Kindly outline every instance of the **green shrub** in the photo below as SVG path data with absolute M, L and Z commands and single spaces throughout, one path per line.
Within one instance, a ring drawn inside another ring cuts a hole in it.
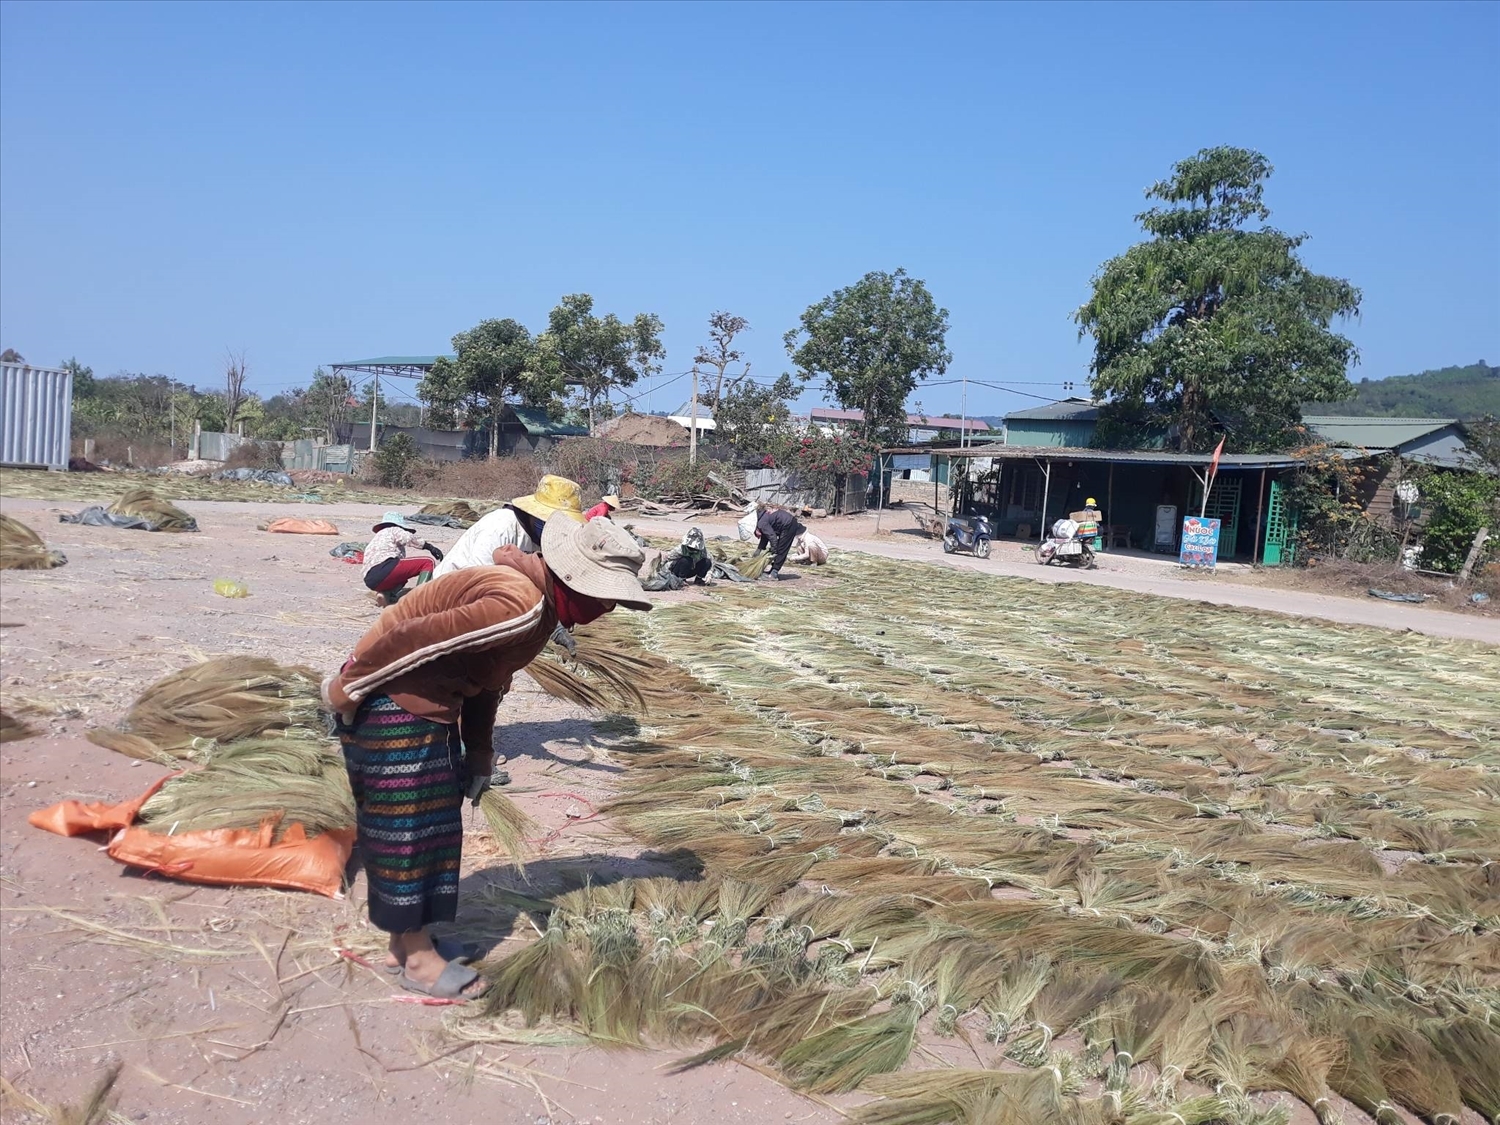
M 421 458 L 420 450 L 410 436 L 404 433 L 398 433 L 386 439 L 375 454 L 374 458 L 378 483 L 383 486 L 397 488 L 412 488 L 415 482 L 415 471 Z
M 1426 569 L 1457 573 L 1466 559 L 1476 533 L 1482 526 L 1491 528 L 1491 538 L 1478 562 L 1479 566 L 1496 554 L 1496 538 L 1500 533 L 1500 480 L 1478 472 L 1448 472 L 1434 471 L 1420 481 L 1421 498 L 1419 504 L 1431 513 L 1422 536 L 1421 566 Z

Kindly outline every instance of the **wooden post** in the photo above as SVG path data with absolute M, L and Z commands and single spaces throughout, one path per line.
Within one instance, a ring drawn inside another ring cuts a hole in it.
M 201 421 L 195 418 L 194 423 L 194 431 L 190 447 L 190 458 L 196 460 L 200 458 L 201 440 Z
M 83 445 L 83 454 L 86 461 L 93 462 L 95 457 L 95 439 L 91 438 L 85 438 Z
M 1112 500 L 1113 476 L 1114 464 L 1111 460 L 1108 465 L 1106 497 L 1106 518 L 1111 520 L 1113 515 Z M 1104 543 L 1107 550 L 1111 545 L 1107 538 Z
M 1261 474 L 1257 505 L 1256 523 L 1252 539 L 1253 540 L 1251 562 L 1252 566 L 1260 565 L 1261 531 L 1261 526 L 1265 489 L 1267 478 L 1267 471 L 1264 467 Z
M 1474 567 L 1481 554 L 1489 535 L 1489 528 L 1481 527 L 1477 532 L 1472 543 L 1470 550 L 1458 576 L 1458 582 L 1464 583 L 1469 581 Z
M 884 477 L 884 453 L 877 453 L 876 463 L 877 475 L 877 515 L 876 536 L 881 533 L 881 521 L 883 513 Z
M 1046 516 L 1050 487 L 1050 462 L 1037 459 L 1044 473 L 1044 491 L 1040 516 L 1039 542 L 1043 541 L 1047 534 L 1047 521 Z

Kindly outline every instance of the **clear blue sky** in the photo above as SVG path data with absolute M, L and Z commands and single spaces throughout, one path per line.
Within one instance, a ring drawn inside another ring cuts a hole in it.
M 451 335 L 487 317 L 513 317 L 539 330 L 560 294 L 589 291 L 602 312 L 656 311 L 667 323 L 667 373 L 686 370 L 710 312 L 726 308 L 752 321 L 747 349 L 760 376 L 788 367 L 780 336 L 810 302 L 874 269 L 908 268 L 951 313 L 951 373 L 1053 398 L 1067 378 L 1083 386 L 1089 353 L 1070 320 L 1099 264 L 1135 241 L 1143 188 L 1200 147 L 1228 143 L 1262 150 L 1277 168 L 1266 197 L 1278 226 L 1310 235 L 1305 261 L 1363 287 L 1363 318 L 1347 327 L 1364 356 L 1356 380 L 1500 357 L 1500 136 L 1495 75 L 1500 13 L 1497 3 L 1176 5 L 730 5 L 64 4 L 9 1 L 0 13 L 0 342 L 43 364 L 75 355 L 99 374 L 141 370 L 217 386 L 226 348 L 247 353 L 251 385 L 265 394 L 306 382 L 316 364 L 371 355 L 446 352 Z M 970 388 L 970 413 L 1002 413 L 1032 399 Z M 918 391 L 927 410 L 958 410 L 958 385 Z M 652 394 L 657 409 L 687 398 L 681 379 Z

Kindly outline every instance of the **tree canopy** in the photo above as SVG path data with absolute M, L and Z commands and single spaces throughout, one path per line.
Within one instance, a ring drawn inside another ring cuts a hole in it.
M 714 372 L 713 390 L 705 395 L 700 393 L 700 399 L 707 398 L 711 407 L 716 411 L 724 397 L 724 392 L 749 375 L 750 365 L 747 361 L 742 370 L 732 377 L 727 375 L 728 368 L 743 361 L 743 353 L 733 346 L 736 337 L 750 328 L 749 322 L 745 318 L 723 311 L 716 311 L 709 318 L 709 343 L 699 347 L 694 357 L 694 364 L 712 368 Z
M 514 399 L 535 405 L 551 405 L 563 386 L 559 374 L 543 361 L 537 342 L 523 325 L 512 319 L 489 319 L 451 338 L 455 359 L 438 358 L 416 389 L 418 397 L 429 406 L 434 423 L 448 426 L 462 420 L 473 426 L 489 426 L 489 456 L 497 456 L 501 415 L 507 402 Z
M 952 357 L 945 347 L 949 311 L 938 307 L 923 282 L 898 269 L 893 273 L 870 272 L 849 288 L 840 289 L 811 306 L 801 315 L 799 327 L 784 334 L 784 344 L 802 379 L 824 378 L 826 391 L 845 409 L 858 409 L 864 412 L 863 436 L 869 441 L 900 442 L 906 435 L 906 400 L 920 381 L 944 372 Z
M 1172 176 L 1148 188 L 1147 197 L 1164 203 L 1136 216 L 1149 238 L 1104 264 L 1093 280 L 1093 297 L 1074 313 L 1081 333 L 1094 338 L 1091 385 L 1095 396 L 1109 400 L 1105 411 L 1171 428 L 1177 448 L 1194 452 L 1213 446 L 1215 418 L 1229 426 L 1231 447 L 1250 451 L 1284 444 L 1300 419 L 1302 403 L 1336 401 L 1352 393 L 1345 370 L 1358 359 L 1353 343 L 1329 328 L 1334 319 L 1357 315 L 1361 292 L 1346 280 L 1311 273 L 1297 255 L 1305 236 L 1289 235 L 1264 224 L 1271 214 L 1261 196 L 1273 169 L 1264 156 L 1248 149 L 1218 146 L 1176 164 Z
M 594 432 L 597 400 L 608 399 L 612 389 L 631 386 L 639 379 L 658 373 L 665 350 L 660 340 L 665 325 L 656 314 L 639 313 L 628 323 L 611 314 L 600 317 L 593 314 L 594 300 L 588 293 L 565 295 L 550 314 L 548 328 L 538 340 L 540 365 L 561 380 L 580 387 L 586 406 L 590 433 Z

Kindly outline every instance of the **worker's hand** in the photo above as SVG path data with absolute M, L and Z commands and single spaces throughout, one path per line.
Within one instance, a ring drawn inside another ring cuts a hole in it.
M 488 773 L 471 776 L 465 790 L 465 795 L 477 808 L 484 792 L 491 788 L 493 775 Z
M 438 561 L 442 561 L 444 557 L 443 552 L 437 547 L 429 542 L 423 544 L 423 548 L 433 556 Z
M 554 629 L 550 641 L 563 649 L 570 655 L 576 655 L 577 641 L 565 627 L 560 624 Z

